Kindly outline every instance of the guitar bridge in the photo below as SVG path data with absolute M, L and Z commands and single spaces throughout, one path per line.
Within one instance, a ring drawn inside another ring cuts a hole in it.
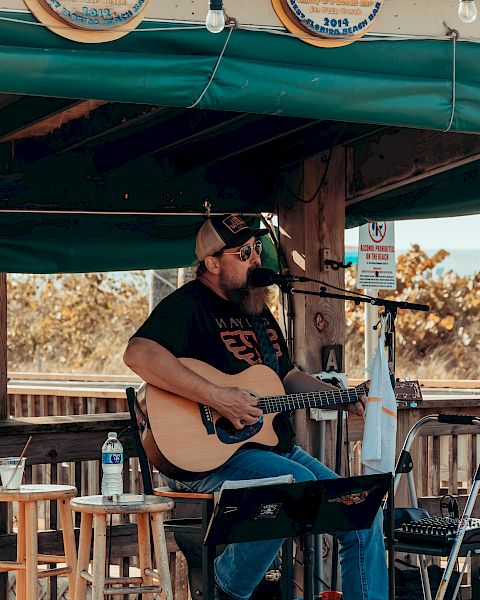
M 215 427 L 213 422 L 213 418 L 211 408 L 203 404 L 199 404 L 199 408 L 202 422 L 206 430 L 208 435 L 212 435 L 215 434 Z

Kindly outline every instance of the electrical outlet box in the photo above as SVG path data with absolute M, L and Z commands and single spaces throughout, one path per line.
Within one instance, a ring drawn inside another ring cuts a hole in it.
M 333 409 L 334 410 L 328 410 L 316 408 L 310 408 L 310 418 L 316 421 L 333 421 L 337 420 L 338 411 Z M 319 373 L 311 374 L 315 377 L 321 380 L 330 379 L 333 377 L 335 377 L 341 381 L 341 388 L 348 388 L 348 377 L 346 373 L 328 372 L 323 371 Z

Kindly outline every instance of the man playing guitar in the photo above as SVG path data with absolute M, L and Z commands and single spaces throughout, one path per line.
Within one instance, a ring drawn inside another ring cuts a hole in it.
M 253 365 L 263 363 L 276 371 L 287 393 L 311 392 L 336 389 L 298 370 L 291 361 L 283 335 L 267 306 L 268 288 L 254 287 L 249 283 L 250 273 L 261 265 L 261 237 L 269 231 L 265 229 L 251 230 L 239 215 L 230 214 L 211 217 L 204 222 L 196 237 L 196 254 L 199 261 L 196 280 L 188 283 L 162 301 L 130 340 L 124 356 L 125 363 L 147 383 L 212 409 L 230 422 L 235 430 L 239 432 L 256 424 L 263 414 L 257 403 L 257 396 L 247 389 L 233 386 L 217 385 L 179 358 L 196 359 L 230 375 L 241 373 Z M 243 446 L 223 464 L 207 474 L 179 479 L 166 478 L 172 489 L 179 491 L 206 492 L 217 491 L 225 480 L 252 479 L 290 474 L 298 482 L 339 477 L 324 465 L 294 444 L 294 433 L 288 413 L 284 412 L 275 416 L 274 425 L 279 442 L 273 450 L 257 447 Z M 338 533 L 344 600 L 387 600 L 388 588 L 381 515 L 379 514 L 369 530 Z M 264 541 L 229 545 L 215 561 L 216 600 L 248 600 L 278 553 L 282 540 Z M 363 395 L 359 402 L 349 404 L 347 409 L 363 416 Z

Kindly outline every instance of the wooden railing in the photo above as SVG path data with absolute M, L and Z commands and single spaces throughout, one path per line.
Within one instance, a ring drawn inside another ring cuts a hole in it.
M 412 447 L 411 452 L 414 463 L 414 478 L 418 496 L 438 496 L 445 493 L 456 495 L 459 491 L 464 493 L 470 488 L 472 477 L 478 465 L 480 428 L 476 426 L 460 425 L 433 424 L 422 427 Z M 426 396 L 424 401 L 416 408 L 400 408 L 398 412 L 397 453 L 401 448 L 409 431 L 418 420 L 427 415 L 441 413 L 470 415 L 480 417 L 480 394 L 459 393 L 457 394 L 445 394 L 437 393 Z M 354 466 L 354 470 L 358 473 L 359 467 L 360 442 L 363 436 L 363 422 L 357 418 L 351 418 L 349 427 L 350 451 Z M 395 500 L 397 505 L 406 505 L 408 498 L 405 484 L 400 486 Z
M 76 485 L 80 495 L 99 494 L 101 447 L 109 431 L 116 431 L 120 434 L 128 467 L 123 470 L 125 491 L 138 492 L 142 490 L 141 480 L 132 437 L 128 429 L 129 423 L 125 393 L 128 381 L 117 382 L 113 388 L 102 382 L 90 385 L 62 385 L 58 382 L 52 387 L 12 383 L 9 386 L 9 405 L 10 419 L 0 423 L 0 456 L 18 455 L 30 434 L 34 438 L 29 448 L 25 482 L 66 483 Z M 412 449 L 417 494 L 422 497 L 436 497 L 446 493 L 465 493 L 470 488 L 471 476 L 477 464 L 479 430 L 468 426 L 435 425 L 423 429 Z M 480 394 L 463 392 L 430 395 L 416 408 L 400 408 L 398 419 L 398 446 L 402 445 L 408 431 L 422 416 L 434 413 L 447 413 L 480 415 Z M 112 559 L 118 562 L 120 570 L 126 573 L 131 565 L 131 558 L 135 553 L 134 523 L 118 522 L 113 528 Z M 60 554 L 61 539 L 57 531 L 57 515 L 53 504 L 40 514 L 47 531 L 41 535 L 40 542 L 43 553 Z M 360 443 L 363 433 L 362 420 L 352 417 L 349 421 L 348 443 L 350 474 L 360 473 Z M 13 513 L 4 506 L 3 513 L 9 524 L 9 532 L 0 538 L 0 560 L 13 558 L 15 553 L 15 536 L 13 532 Z M 179 567 L 175 600 L 187 599 L 183 567 Z M 406 491 L 403 485 L 396 496 L 397 505 L 407 505 Z M 48 598 L 57 600 L 56 584 L 53 579 Z M 161 485 L 160 476 L 155 473 L 156 485 Z M 0 597 L 8 597 L 0 588 Z M 175 544 L 170 539 L 171 549 L 175 550 Z M 335 427 L 329 426 L 329 437 Z M 442 473 L 442 462 L 447 470 Z M 465 457 L 459 462 L 458 455 Z

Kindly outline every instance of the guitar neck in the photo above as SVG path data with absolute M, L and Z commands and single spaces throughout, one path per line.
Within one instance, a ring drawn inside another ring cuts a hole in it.
M 361 395 L 367 395 L 367 390 L 363 387 L 354 388 L 327 390 L 302 393 L 263 397 L 258 400 L 257 405 L 264 413 L 273 413 L 288 412 L 294 410 L 306 408 L 329 408 L 333 406 L 358 402 Z

